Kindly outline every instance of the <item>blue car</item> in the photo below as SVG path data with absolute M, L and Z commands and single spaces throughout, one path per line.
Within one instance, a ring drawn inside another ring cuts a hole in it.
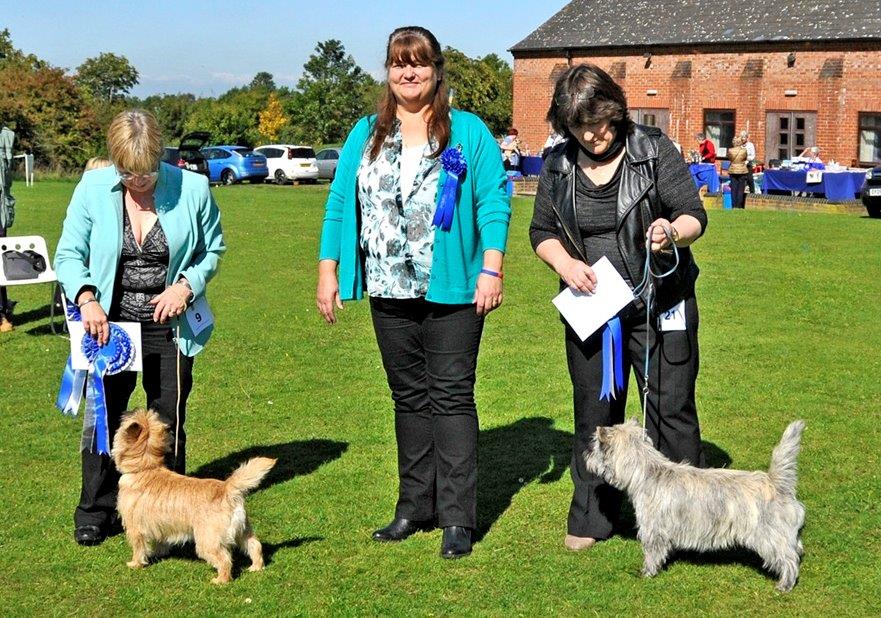
M 264 181 L 268 175 L 268 169 L 266 157 L 255 153 L 247 147 L 222 145 L 203 148 L 201 151 L 208 165 L 208 173 L 210 182 L 219 182 L 226 185 L 230 185 L 245 180 L 255 183 Z

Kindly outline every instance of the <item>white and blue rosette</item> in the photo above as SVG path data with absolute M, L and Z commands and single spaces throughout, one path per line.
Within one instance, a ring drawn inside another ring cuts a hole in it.
M 600 400 L 610 401 L 616 398 L 618 392 L 623 391 L 624 385 L 623 352 L 623 337 L 621 321 L 619 317 L 614 317 L 605 324 L 602 334 L 602 355 L 603 359 L 602 380 Z
M 109 454 L 109 437 L 106 400 L 103 380 L 105 376 L 122 372 L 131 366 L 135 359 L 136 351 L 133 343 L 127 332 L 116 324 L 110 323 L 108 343 L 100 347 L 96 340 L 87 334 L 82 337 L 81 349 L 92 368 L 87 408 L 93 410 L 95 423 L 95 448 L 99 454 Z M 74 370 L 72 364 L 72 357 L 69 357 L 63 372 L 60 391 L 55 405 L 66 415 L 75 416 L 79 409 L 84 389 L 90 372 L 85 370 Z M 67 308 L 68 319 L 72 321 L 81 321 L 80 311 L 76 306 L 68 303 Z
M 467 169 L 467 163 L 460 144 L 455 148 L 449 147 L 444 150 L 440 157 L 441 164 L 446 176 L 433 220 L 433 225 L 444 231 L 450 231 L 453 215 L 455 209 L 459 184 Z

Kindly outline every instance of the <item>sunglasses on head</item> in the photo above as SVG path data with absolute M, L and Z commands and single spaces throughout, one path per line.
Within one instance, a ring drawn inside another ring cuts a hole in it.
M 595 94 L 595 89 L 591 86 L 587 86 L 582 90 L 575 93 L 563 93 L 557 94 L 554 98 L 555 103 L 559 106 L 563 106 L 571 104 L 579 104 L 591 99 Z

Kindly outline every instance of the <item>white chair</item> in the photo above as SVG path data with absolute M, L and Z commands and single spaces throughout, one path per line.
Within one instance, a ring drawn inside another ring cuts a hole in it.
M 46 270 L 33 279 L 8 280 L 0 263 L 0 286 L 8 286 L 25 285 L 39 283 L 57 283 L 57 276 L 51 265 L 52 261 L 44 238 L 40 236 L 12 236 L 8 237 L 0 237 L 0 254 L 10 250 L 23 251 L 31 250 L 42 256 L 46 263 Z M 55 288 L 53 285 L 52 296 L 50 303 L 50 324 L 53 334 L 55 334 Z

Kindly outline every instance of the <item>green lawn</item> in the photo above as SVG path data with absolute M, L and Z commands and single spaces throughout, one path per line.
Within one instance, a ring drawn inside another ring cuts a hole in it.
M 52 408 L 69 343 L 48 333 L 49 285 L 12 289 L 18 304 L 15 332 L 0 336 L 0 581 L 3 614 L 152 614 L 515 615 L 875 614 L 881 604 L 881 479 L 879 475 L 881 380 L 879 300 L 881 296 L 881 222 L 857 216 L 736 211 L 711 211 L 708 235 L 699 243 L 702 367 L 697 393 L 704 438 L 713 460 L 739 468 L 767 468 L 771 451 L 790 419 L 806 418 L 799 495 L 807 507 L 802 576 L 793 594 L 780 595 L 749 553 L 680 557 L 652 581 L 638 577 L 642 552 L 632 535 L 612 539 L 583 554 L 568 553 L 562 546 L 571 487 L 567 468 L 572 432 L 570 393 L 559 320 L 549 301 L 556 289 L 555 277 L 533 256 L 526 239 L 532 200 L 516 198 L 506 274 L 506 304 L 488 319 L 479 366 L 478 403 L 482 427 L 479 494 L 482 537 L 470 558 L 449 562 L 438 558 L 440 531 L 416 536 L 400 545 L 380 545 L 369 540 L 371 531 L 391 518 L 397 487 L 391 406 L 366 304 L 348 303 L 336 327 L 324 326 L 314 307 L 315 261 L 325 187 L 243 186 L 213 189 L 222 210 L 228 253 L 209 293 L 219 325 L 207 350 L 198 357 L 188 417 L 190 472 L 226 475 L 238 461 L 257 453 L 280 458 L 276 471 L 249 499 L 250 515 L 269 557 L 264 573 L 241 572 L 230 586 L 211 586 L 212 569 L 186 551 L 135 573 L 124 566 L 131 553 L 122 535 L 96 548 L 79 548 L 72 539 L 72 512 L 79 496 L 79 420 L 64 417 Z M 54 249 L 73 183 L 42 181 L 29 189 L 17 183 L 18 217 L 13 233 L 42 233 Z M 631 391 L 630 410 L 636 415 L 639 404 Z M 144 403 L 137 391 L 131 405 Z

